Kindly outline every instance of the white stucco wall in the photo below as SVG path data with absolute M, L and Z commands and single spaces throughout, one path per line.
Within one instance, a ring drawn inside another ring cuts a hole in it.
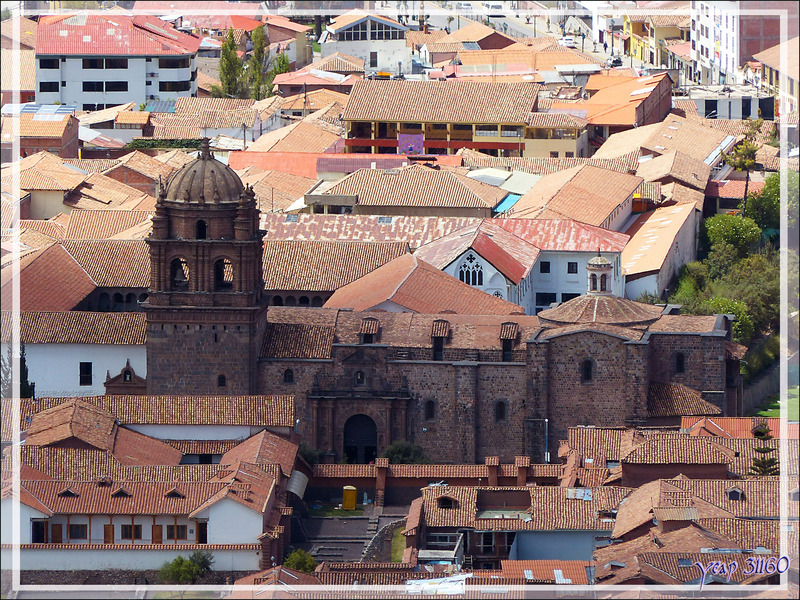
M 29 381 L 36 384 L 35 390 L 38 397 L 52 396 L 56 397 L 101 395 L 105 393 L 104 381 L 108 370 L 112 377 L 120 373 L 125 366 L 128 359 L 136 374 L 142 377 L 146 377 L 146 350 L 144 345 L 59 344 L 25 344 Z M 80 385 L 80 362 L 92 362 L 92 384 L 85 386 Z M 7 344 L 2 344 L 3 356 L 7 351 Z
M 637 279 L 626 282 L 625 289 L 625 296 L 627 299 L 636 300 L 644 291 L 653 294 L 659 294 L 658 290 L 659 286 L 658 281 L 658 273 L 638 278 Z
M 10 496 L 0 501 L 0 524 L 2 528 L 0 531 L 0 543 L 5 544 L 11 544 L 14 540 L 13 501 Z M 31 528 L 30 524 L 32 519 L 41 519 L 46 518 L 46 515 L 24 504 L 19 504 L 20 514 L 19 512 L 20 533 L 19 544 L 26 544 L 31 543 Z
M 264 427 L 252 427 L 245 425 L 185 425 L 163 424 L 126 424 L 127 428 L 157 439 L 181 439 L 204 440 L 243 440 L 261 431 Z
M 597 252 L 560 252 L 542 251 L 532 270 L 533 300 L 535 306 L 535 293 L 555 293 L 557 302 L 563 302 L 562 294 L 567 293 L 585 294 L 588 290 L 586 265 L 590 259 L 596 256 Z M 625 286 L 624 279 L 621 275 L 620 253 L 600 253 L 609 260 L 614 267 L 611 281 L 610 290 L 614 295 L 623 296 L 625 292 Z M 577 262 L 577 273 L 571 274 L 567 272 L 569 262 Z M 550 273 L 541 273 L 541 264 L 545 261 L 550 261 Z M 531 314 L 536 313 L 534 308 Z
M 31 200 L 30 203 L 30 218 L 45 220 L 62 213 L 69 214 L 72 207 L 68 207 L 63 204 L 65 193 L 62 191 L 35 191 L 30 191 Z
M 358 57 L 365 61 L 365 70 L 370 71 L 385 71 L 394 74 L 398 74 L 398 62 L 402 62 L 402 74 L 411 74 L 411 50 L 406 44 L 405 39 L 398 40 L 360 41 L 327 41 L 321 44 L 321 56 L 324 58 L 338 52 Z M 370 66 L 370 52 L 377 52 L 377 67 Z
M 253 510 L 232 499 L 225 498 L 213 504 L 207 509 L 196 515 L 198 519 L 208 518 L 208 544 L 231 544 L 258 543 L 258 537 L 263 531 L 263 517 L 259 508 L 254 503 Z

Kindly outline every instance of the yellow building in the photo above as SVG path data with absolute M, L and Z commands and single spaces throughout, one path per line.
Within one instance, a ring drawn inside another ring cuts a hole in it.
M 781 100 L 786 102 L 784 113 L 797 112 L 799 104 L 798 99 L 798 58 L 797 49 L 799 37 L 796 37 L 783 43 L 767 49 L 755 55 L 754 58 L 762 64 L 761 78 L 761 85 L 776 96 L 776 101 Z M 786 63 L 782 65 L 781 60 L 781 49 L 786 49 Z M 780 112 L 780 106 L 776 106 L 776 112 Z

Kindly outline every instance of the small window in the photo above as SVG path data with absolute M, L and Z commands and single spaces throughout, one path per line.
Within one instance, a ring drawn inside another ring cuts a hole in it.
M 535 294 L 535 300 L 536 306 L 543 307 L 548 307 L 552 304 L 557 301 L 557 294 L 553 293 L 539 292 Z
M 437 503 L 439 508 L 444 509 L 457 509 L 459 505 L 458 501 L 450 497 L 446 496 L 439 497 Z
M 39 85 L 39 92 L 59 92 L 59 81 L 52 82 L 42 81 Z
M 226 387 L 226 377 L 224 374 L 220 374 L 219 376 L 218 374 L 218 381 L 217 383 L 218 387 Z
M 142 539 L 142 525 L 137 525 L 123 524 L 121 527 L 121 539 L 130 540 L 138 540 Z
M 82 61 L 82 69 L 104 69 L 104 60 L 101 58 L 84 58 Z
M 132 380 L 132 375 L 131 371 L 126 369 L 123 373 L 123 381 L 126 382 L 131 382 Z
M 743 495 L 742 490 L 736 488 L 732 488 L 727 491 L 728 500 L 733 501 L 738 501 L 742 500 Z
M 577 274 L 578 272 L 578 263 L 573 261 L 569 261 L 567 265 L 567 273 L 570 274 Z
M 444 338 L 438 337 L 432 338 L 433 348 L 433 361 L 443 361 L 443 354 Z
M 606 274 L 602 274 L 600 278 L 600 291 L 603 292 L 607 291 L 607 279 L 608 279 Z
M 104 88 L 104 82 L 100 81 L 84 81 L 82 84 L 82 88 L 84 92 L 103 92 Z
M 593 362 L 591 359 L 587 359 L 582 362 L 581 369 L 581 378 L 583 383 L 590 383 L 593 379 Z
M 378 53 L 376 52 L 370 52 L 370 68 L 376 68 L 378 64 Z
M 590 290 L 593 291 L 597 291 L 597 278 L 596 274 L 592 273 L 590 277 Z
M 232 262 L 228 259 L 220 259 L 215 262 L 214 267 L 214 276 L 215 290 L 219 291 L 232 289 L 234 280 L 234 271 Z
M 495 422 L 505 422 L 507 415 L 507 406 L 505 401 L 500 401 L 495 404 Z
M 365 344 L 373 344 L 374 342 L 374 334 L 370 333 L 366 333 L 362 334 L 362 343 Z
M 566 302 L 580 296 L 580 294 L 576 293 L 562 293 L 561 296 L 561 302 Z
M 105 84 L 105 92 L 128 92 L 128 81 L 107 81 Z
M 86 524 L 70 524 L 68 533 L 70 540 L 76 539 L 80 539 L 84 540 L 87 539 L 87 530 L 88 528 Z
M 436 408 L 435 401 L 431 400 L 427 400 L 425 404 L 424 409 L 424 419 L 427 421 L 434 420 L 435 418 Z
M 294 383 L 295 380 L 293 370 L 291 369 L 285 369 L 283 377 L 284 383 Z
M 79 379 L 80 377 L 79 386 L 92 386 L 92 362 L 79 362 Z
M 358 371 L 355 373 L 354 380 L 354 384 L 357 385 L 364 385 L 365 383 L 365 375 L 363 371 Z
M 183 540 L 187 539 L 187 525 L 167 525 L 167 533 L 166 538 L 172 540 Z
M 685 373 L 685 356 L 683 352 L 679 352 L 675 354 L 675 373 Z
M 509 339 L 502 339 L 502 362 L 513 362 L 513 340 Z
M 558 151 L 550 151 L 550 158 L 558 158 L 559 156 L 559 155 Z
M 48 59 L 43 58 L 39 60 L 39 69 L 59 69 L 59 60 L 54 58 Z
M 184 496 L 177 488 L 173 488 L 167 492 L 164 497 L 167 498 L 185 498 L 185 494 Z
M 122 58 L 114 58 L 112 59 L 105 59 L 105 69 L 128 69 L 128 59 Z
M 548 274 L 552 271 L 550 271 L 551 266 L 549 261 L 541 261 L 539 264 L 540 268 L 540 270 L 539 268 L 541 274 Z

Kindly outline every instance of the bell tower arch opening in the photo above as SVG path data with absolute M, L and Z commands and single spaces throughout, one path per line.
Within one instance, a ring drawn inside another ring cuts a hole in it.
M 344 425 L 344 455 L 349 463 L 358 464 L 367 464 L 377 459 L 377 426 L 374 420 L 365 414 L 358 414 L 349 418 Z

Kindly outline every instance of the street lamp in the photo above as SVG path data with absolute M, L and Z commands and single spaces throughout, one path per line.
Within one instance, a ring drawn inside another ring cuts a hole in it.
M 583 32 L 581 32 L 582 43 L 581 48 L 582 53 L 584 50 L 585 37 L 586 37 L 585 31 Z

